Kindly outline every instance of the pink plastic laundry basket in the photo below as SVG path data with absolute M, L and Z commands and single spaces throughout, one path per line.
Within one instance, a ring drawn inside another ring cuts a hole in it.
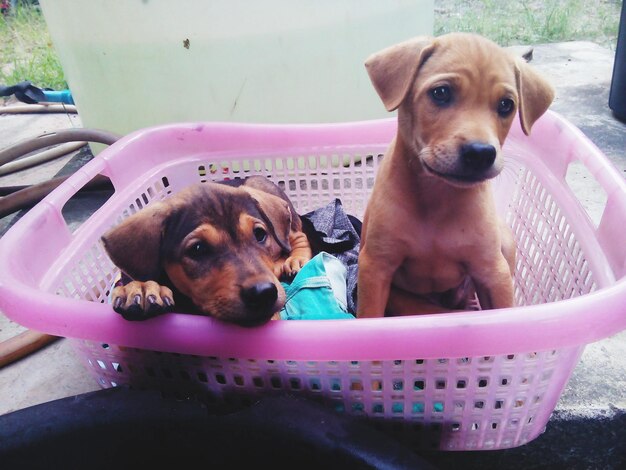
M 199 316 L 173 313 L 144 322 L 128 322 L 112 311 L 106 299 L 117 271 L 103 250 L 98 237 L 125 217 L 196 182 L 263 174 L 284 188 L 302 215 L 339 197 L 348 213 L 362 216 L 381 156 L 395 133 L 395 120 L 323 125 L 249 125 L 217 123 L 171 125 L 142 130 L 126 137 L 102 152 L 21 219 L 0 241 L 0 309 L 25 327 L 70 338 L 88 367 L 103 387 L 126 385 L 235 405 L 251 403 L 258 394 L 287 393 L 315 398 L 340 412 L 363 416 L 420 447 L 454 450 L 507 448 L 524 444 L 541 433 L 585 345 L 626 328 L 626 244 L 622 235 L 626 222 L 626 185 L 620 174 L 582 133 L 551 111 L 535 124 L 531 137 L 524 136 L 516 123 L 505 146 L 506 168 L 494 182 L 498 210 L 512 228 L 518 244 L 515 309 L 347 321 L 277 321 L 258 328 L 246 329 Z M 61 213 L 71 196 L 98 174 L 110 177 L 116 193 L 72 234 Z M 586 168 L 607 195 L 600 223 L 593 222 L 567 183 L 566 176 L 572 166 Z

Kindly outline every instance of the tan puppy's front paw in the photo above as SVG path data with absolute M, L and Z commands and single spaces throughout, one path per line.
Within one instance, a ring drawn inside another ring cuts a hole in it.
M 118 286 L 113 289 L 112 296 L 112 303 L 113 309 L 127 320 L 134 321 L 147 319 L 170 311 L 174 308 L 173 292 L 168 287 L 160 285 L 153 281 L 142 282 L 136 281 L 132 281 L 124 286 Z

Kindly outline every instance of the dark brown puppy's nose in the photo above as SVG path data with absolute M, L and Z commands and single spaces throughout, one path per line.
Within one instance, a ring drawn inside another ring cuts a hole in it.
M 261 282 L 241 290 L 241 296 L 245 304 L 250 308 L 262 311 L 266 311 L 272 308 L 277 300 L 278 292 L 276 286 L 270 282 Z
M 461 146 L 461 158 L 463 163 L 466 168 L 475 171 L 482 171 L 487 169 L 492 166 L 495 160 L 497 152 L 495 147 L 492 145 L 479 142 L 469 142 Z

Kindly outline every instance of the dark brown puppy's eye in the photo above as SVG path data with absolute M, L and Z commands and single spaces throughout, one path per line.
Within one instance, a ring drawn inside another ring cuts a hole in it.
M 511 113 L 514 109 L 515 106 L 514 101 L 508 98 L 504 98 L 499 101 L 497 110 L 498 114 L 502 117 L 505 117 L 511 114 Z
M 452 93 L 450 87 L 445 85 L 441 85 L 434 88 L 430 90 L 430 95 L 435 104 L 440 105 L 444 105 L 450 102 L 452 97 Z
M 211 250 L 210 246 L 206 243 L 202 241 L 198 241 L 189 246 L 184 253 L 191 259 L 198 260 L 203 258 L 210 254 Z
M 267 237 L 267 233 L 265 229 L 261 227 L 255 227 L 253 231 L 254 236 L 256 240 L 260 243 L 264 243 L 266 241 Z

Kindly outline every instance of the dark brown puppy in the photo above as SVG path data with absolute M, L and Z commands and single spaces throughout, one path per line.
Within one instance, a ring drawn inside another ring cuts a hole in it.
M 258 325 L 271 319 L 285 304 L 285 293 L 279 281 L 280 276 L 293 276 L 312 256 L 308 238 L 302 232 L 301 220 L 284 192 L 273 183 L 261 176 L 224 183 L 207 183 L 190 186 L 165 201 L 154 204 L 128 218 L 102 237 L 105 248 L 114 263 L 134 281 L 113 289 L 112 302 L 115 310 L 129 320 L 142 320 L 172 310 L 175 299 L 177 310 L 208 315 L 245 326 Z

